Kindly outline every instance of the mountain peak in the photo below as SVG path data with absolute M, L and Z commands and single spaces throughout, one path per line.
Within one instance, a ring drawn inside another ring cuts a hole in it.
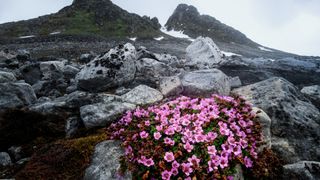
M 233 28 L 222 23 L 218 20 L 208 15 L 200 15 L 196 7 L 190 5 L 184 4 L 179 4 L 173 13 L 168 20 L 165 26 L 168 30 L 183 31 L 187 35 L 193 38 L 197 38 L 199 36 L 206 36 L 212 38 L 216 42 L 230 43 L 234 43 L 241 44 L 253 47 L 258 47 L 258 44 L 249 39 L 243 34 L 239 31 Z

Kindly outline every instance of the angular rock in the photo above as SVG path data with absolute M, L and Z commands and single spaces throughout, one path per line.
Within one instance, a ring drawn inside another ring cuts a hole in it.
M 235 77 L 230 78 L 230 84 L 231 88 L 237 88 L 243 85 L 242 84 L 242 83 L 239 77 L 237 76 Z
M 17 80 L 13 73 L 2 71 L 0 71 L 0 83 L 13 82 L 15 82 Z
M 20 61 L 25 61 L 30 60 L 30 52 L 29 51 L 24 49 L 21 49 L 17 51 L 17 55 L 16 58 Z
M 135 107 L 135 105 L 128 103 L 119 102 L 115 101 L 116 102 L 104 103 L 100 103 L 88 105 L 80 107 L 80 115 L 83 122 L 86 127 L 86 128 L 101 127 L 106 126 L 106 125 L 111 123 L 124 113 L 125 111 L 129 110 L 133 110 Z
M 55 99 L 51 101 L 46 101 L 37 103 L 31 106 L 30 109 L 37 112 L 48 113 L 59 113 L 62 109 L 65 110 L 70 110 L 72 111 L 86 105 L 100 102 L 104 102 L 106 97 L 109 97 L 109 95 L 103 95 L 91 93 L 80 91 L 76 91 L 72 93 Z M 111 96 L 110 99 L 113 100 L 115 99 L 115 96 Z
M 123 100 L 123 101 L 131 103 L 137 105 L 147 105 L 155 103 L 160 101 L 163 99 L 163 95 L 157 90 L 152 88 L 145 85 L 139 85 L 127 93 L 121 96 Z
M 221 71 L 217 69 L 210 69 L 206 70 L 201 70 L 190 72 L 187 73 L 182 76 L 181 81 L 184 89 L 183 94 L 189 96 L 199 96 L 204 97 L 212 95 L 212 94 L 229 95 L 230 91 L 230 85 L 228 76 L 227 76 Z
M 92 54 L 88 53 L 84 54 L 81 54 L 80 58 L 79 59 L 80 63 L 87 63 L 91 61 L 94 57 Z
M 76 133 L 78 130 L 80 126 L 81 122 L 78 117 L 71 117 L 67 119 L 66 126 L 65 131 L 66 129 L 66 137 L 69 138 L 76 134 Z
M 217 45 L 215 44 L 211 38 L 207 37 L 199 37 L 189 45 L 186 50 L 186 65 L 192 67 L 199 69 L 206 69 L 214 67 L 217 67 L 222 61 L 222 54 L 219 49 Z
M 32 85 L 36 83 L 40 80 L 41 80 L 42 76 L 42 72 L 40 70 L 40 64 L 38 63 L 29 63 L 24 65 L 19 68 L 21 74 L 24 80 L 28 83 Z
M 127 180 L 132 180 L 132 176 L 130 172 L 126 172 L 124 176 L 120 176 L 118 172 L 120 167 L 119 158 L 124 155 L 124 150 L 120 147 L 121 142 L 117 141 L 113 141 L 109 140 L 110 141 L 104 141 L 96 145 L 94 153 L 92 158 L 91 163 L 87 169 L 86 169 L 84 177 L 85 180 L 116 180 L 120 179 Z
M 170 77 L 164 77 L 160 79 L 159 85 L 159 89 L 160 91 L 165 97 L 178 95 L 182 93 L 183 91 L 183 89 L 181 81 L 179 77 L 177 76 L 174 76 Z
M 23 158 L 24 154 L 22 151 L 22 147 L 20 146 L 13 146 L 9 148 L 8 151 L 13 158 L 15 162 L 16 161 L 17 161 Z
M 308 97 L 309 97 L 313 104 L 319 109 L 320 109 L 320 86 L 318 85 L 314 85 L 312 86 L 302 87 L 304 88 L 300 91 L 304 94 Z
M 80 70 L 78 68 L 71 65 L 68 65 L 64 66 L 63 70 L 63 74 L 66 79 L 70 79 L 75 77 L 77 73 L 79 73 Z
M 233 93 L 241 95 L 255 106 L 264 110 L 270 117 L 272 121 L 271 125 L 272 149 L 280 155 L 280 157 L 289 163 L 293 163 L 300 160 L 320 160 L 320 150 L 317 144 L 320 144 L 320 111 L 306 99 L 304 97 L 293 84 L 282 78 L 275 77 L 257 83 L 239 88 L 232 91 Z
M 320 179 L 320 162 L 310 161 L 299 161 L 299 162 L 292 164 L 285 165 L 283 168 L 284 170 L 284 174 L 283 172 L 282 178 L 285 179 L 292 180 L 290 179 L 316 180 Z
M 45 80 L 51 80 L 58 79 L 63 77 L 63 70 L 65 66 L 65 64 L 63 62 L 59 61 L 47 61 L 45 62 L 41 62 L 40 65 L 40 70 L 42 73 L 44 81 Z
M 137 69 L 136 76 L 135 80 L 141 82 L 138 84 L 153 84 L 158 81 L 159 81 L 160 77 L 166 76 L 170 76 L 175 74 L 175 70 L 169 66 L 166 65 L 166 64 L 153 59 L 148 58 L 144 58 L 137 61 L 136 64 Z
M 153 59 L 158 60 L 156 56 L 156 55 L 149 51 L 148 51 L 146 47 L 142 46 L 140 46 L 137 50 L 137 60 L 139 60 L 145 58 Z
M 132 44 L 128 43 L 124 45 L 119 45 L 119 46 L 110 50 L 105 54 L 101 56 L 97 57 L 82 68 L 75 78 L 77 82 L 78 89 L 81 89 L 89 91 L 103 91 L 109 88 L 113 88 L 131 82 L 134 78 L 136 67 L 135 68 L 136 52 L 135 48 Z
M 12 164 L 11 159 L 8 153 L 4 152 L 0 152 L 0 166 L 7 166 Z
M 271 124 L 271 120 L 269 116 L 261 109 L 256 107 L 253 107 L 252 110 L 256 115 L 256 118 L 261 125 L 262 129 L 262 134 L 263 138 L 261 143 L 263 144 L 259 147 L 259 151 L 262 151 L 264 147 L 265 148 L 271 148 L 271 134 L 270 130 Z
M 0 109 L 16 108 L 30 105 L 34 103 L 37 99 L 35 94 L 32 88 L 29 84 L 23 83 L 0 83 Z

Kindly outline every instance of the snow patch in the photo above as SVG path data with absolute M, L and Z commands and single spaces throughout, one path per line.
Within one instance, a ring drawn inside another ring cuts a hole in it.
M 182 32 L 184 31 L 177 31 L 173 30 L 169 31 L 165 28 L 163 26 L 161 29 L 162 32 L 169 35 L 177 38 L 181 38 L 188 39 L 189 41 L 193 41 L 196 39 L 193 39 L 187 35 Z
M 21 39 L 32 38 L 36 36 L 34 35 L 29 35 L 27 36 L 22 36 L 18 37 Z
M 228 57 L 233 56 L 242 56 L 242 55 L 231 52 L 220 51 L 222 52 L 220 53 L 222 53 L 226 56 Z
M 160 41 L 165 38 L 162 36 L 161 37 L 155 38 L 154 39 L 158 41 Z
M 60 31 L 57 31 L 50 33 L 50 35 L 56 35 L 62 33 Z
M 132 41 L 136 41 L 137 37 L 133 37 L 131 38 L 127 38 L 130 39 Z
M 260 46 L 259 49 L 263 51 L 273 52 L 273 50 Z

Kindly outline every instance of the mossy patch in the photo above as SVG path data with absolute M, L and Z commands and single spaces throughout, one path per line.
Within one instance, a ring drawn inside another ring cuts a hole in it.
M 99 134 L 86 137 L 76 139 L 66 140 L 60 140 L 54 143 L 46 145 L 41 148 L 33 155 L 31 159 L 27 164 L 15 177 L 17 180 L 22 179 L 82 179 L 86 168 L 89 164 L 96 144 L 106 139 L 106 136 L 104 132 L 97 133 Z

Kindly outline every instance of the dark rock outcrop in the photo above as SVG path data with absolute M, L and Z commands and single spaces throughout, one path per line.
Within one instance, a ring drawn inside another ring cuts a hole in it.
M 277 153 L 288 163 L 293 163 L 302 160 L 320 160 L 319 142 L 320 132 L 319 130 L 320 126 L 320 113 L 318 109 L 307 100 L 293 84 L 282 78 L 274 77 L 257 83 L 239 88 L 232 91 L 234 93 L 241 95 L 255 106 L 264 110 L 271 118 L 271 126 L 272 148 Z

